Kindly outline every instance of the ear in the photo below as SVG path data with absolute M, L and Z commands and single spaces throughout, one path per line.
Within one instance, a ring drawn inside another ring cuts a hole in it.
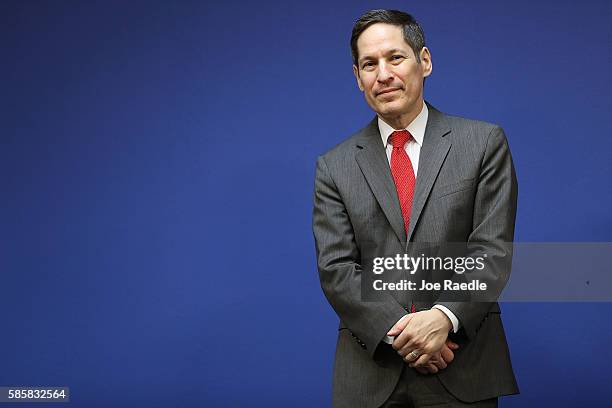
M 420 55 L 421 67 L 423 71 L 423 76 L 426 77 L 430 76 L 432 72 L 433 68 L 433 66 L 430 52 L 428 48 L 427 47 L 423 47 L 420 52 Z
M 353 71 L 355 78 L 356 78 L 359 89 L 363 92 L 364 91 L 364 87 L 359 74 L 359 68 L 358 70 L 357 66 L 353 65 Z

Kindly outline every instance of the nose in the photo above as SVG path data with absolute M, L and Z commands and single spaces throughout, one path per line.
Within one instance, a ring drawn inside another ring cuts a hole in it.
M 388 82 L 393 78 L 393 74 L 392 72 L 386 64 L 385 62 L 380 62 L 379 65 L 378 73 L 377 77 L 377 81 L 384 83 Z

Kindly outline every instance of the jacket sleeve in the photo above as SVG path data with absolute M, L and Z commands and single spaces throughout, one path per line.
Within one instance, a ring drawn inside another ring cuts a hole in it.
M 317 164 L 314 192 L 313 229 L 316 247 L 317 262 L 321 286 L 326 297 L 338 316 L 372 357 L 377 360 L 375 352 L 388 331 L 406 312 L 390 294 L 381 301 L 361 301 L 361 276 L 362 268 L 359 248 L 355 240 L 355 234 L 344 202 L 332 178 L 324 157 L 319 157 Z
M 473 229 L 468 238 L 467 247 L 469 256 L 477 256 L 487 253 L 487 267 L 480 271 L 470 272 L 470 279 L 478 279 L 482 282 L 487 282 L 487 301 L 435 302 L 448 308 L 457 316 L 468 340 L 474 337 L 497 299 L 492 299 L 500 294 L 510 275 L 512 259 L 512 251 L 518 191 L 517 180 L 508 144 L 503 130 L 499 127 L 494 127 L 488 136 L 482 161 L 480 173 L 476 189 L 473 214 Z M 462 277 L 454 276 L 458 281 Z

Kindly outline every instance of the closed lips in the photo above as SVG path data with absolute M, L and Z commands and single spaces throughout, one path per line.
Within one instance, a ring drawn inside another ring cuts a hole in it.
M 387 93 L 395 91 L 401 89 L 399 88 L 388 88 L 390 89 L 386 89 L 378 92 L 378 95 Z

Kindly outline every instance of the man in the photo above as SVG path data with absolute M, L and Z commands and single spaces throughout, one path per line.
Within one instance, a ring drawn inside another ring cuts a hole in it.
M 409 14 L 393 10 L 374 10 L 363 15 L 354 26 L 351 39 L 354 76 L 368 104 L 377 114 L 370 124 L 318 159 L 315 182 L 313 224 L 322 289 L 340 319 L 334 371 L 333 407 L 401 407 L 405 406 L 496 407 L 498 396 L 518 393 L 497 302 L 451 302 L 433 299 L 409 299 L 409 294 L 389 295 L 377 301 L 364 301 L 361 296 L 365 261 L 383 253 L 406 253 L 408 244 L 419 242 L 485 244 L 492 267 L 477 277 L 486 282 L 503 286 L 508 278 L 512 249 L 505 244 L 513 241 L 518 186 L 504 131 L 496 125 L 445 115 L 423 101 L 424 80 L 432 73 L 432 61 L 421 27 Z

